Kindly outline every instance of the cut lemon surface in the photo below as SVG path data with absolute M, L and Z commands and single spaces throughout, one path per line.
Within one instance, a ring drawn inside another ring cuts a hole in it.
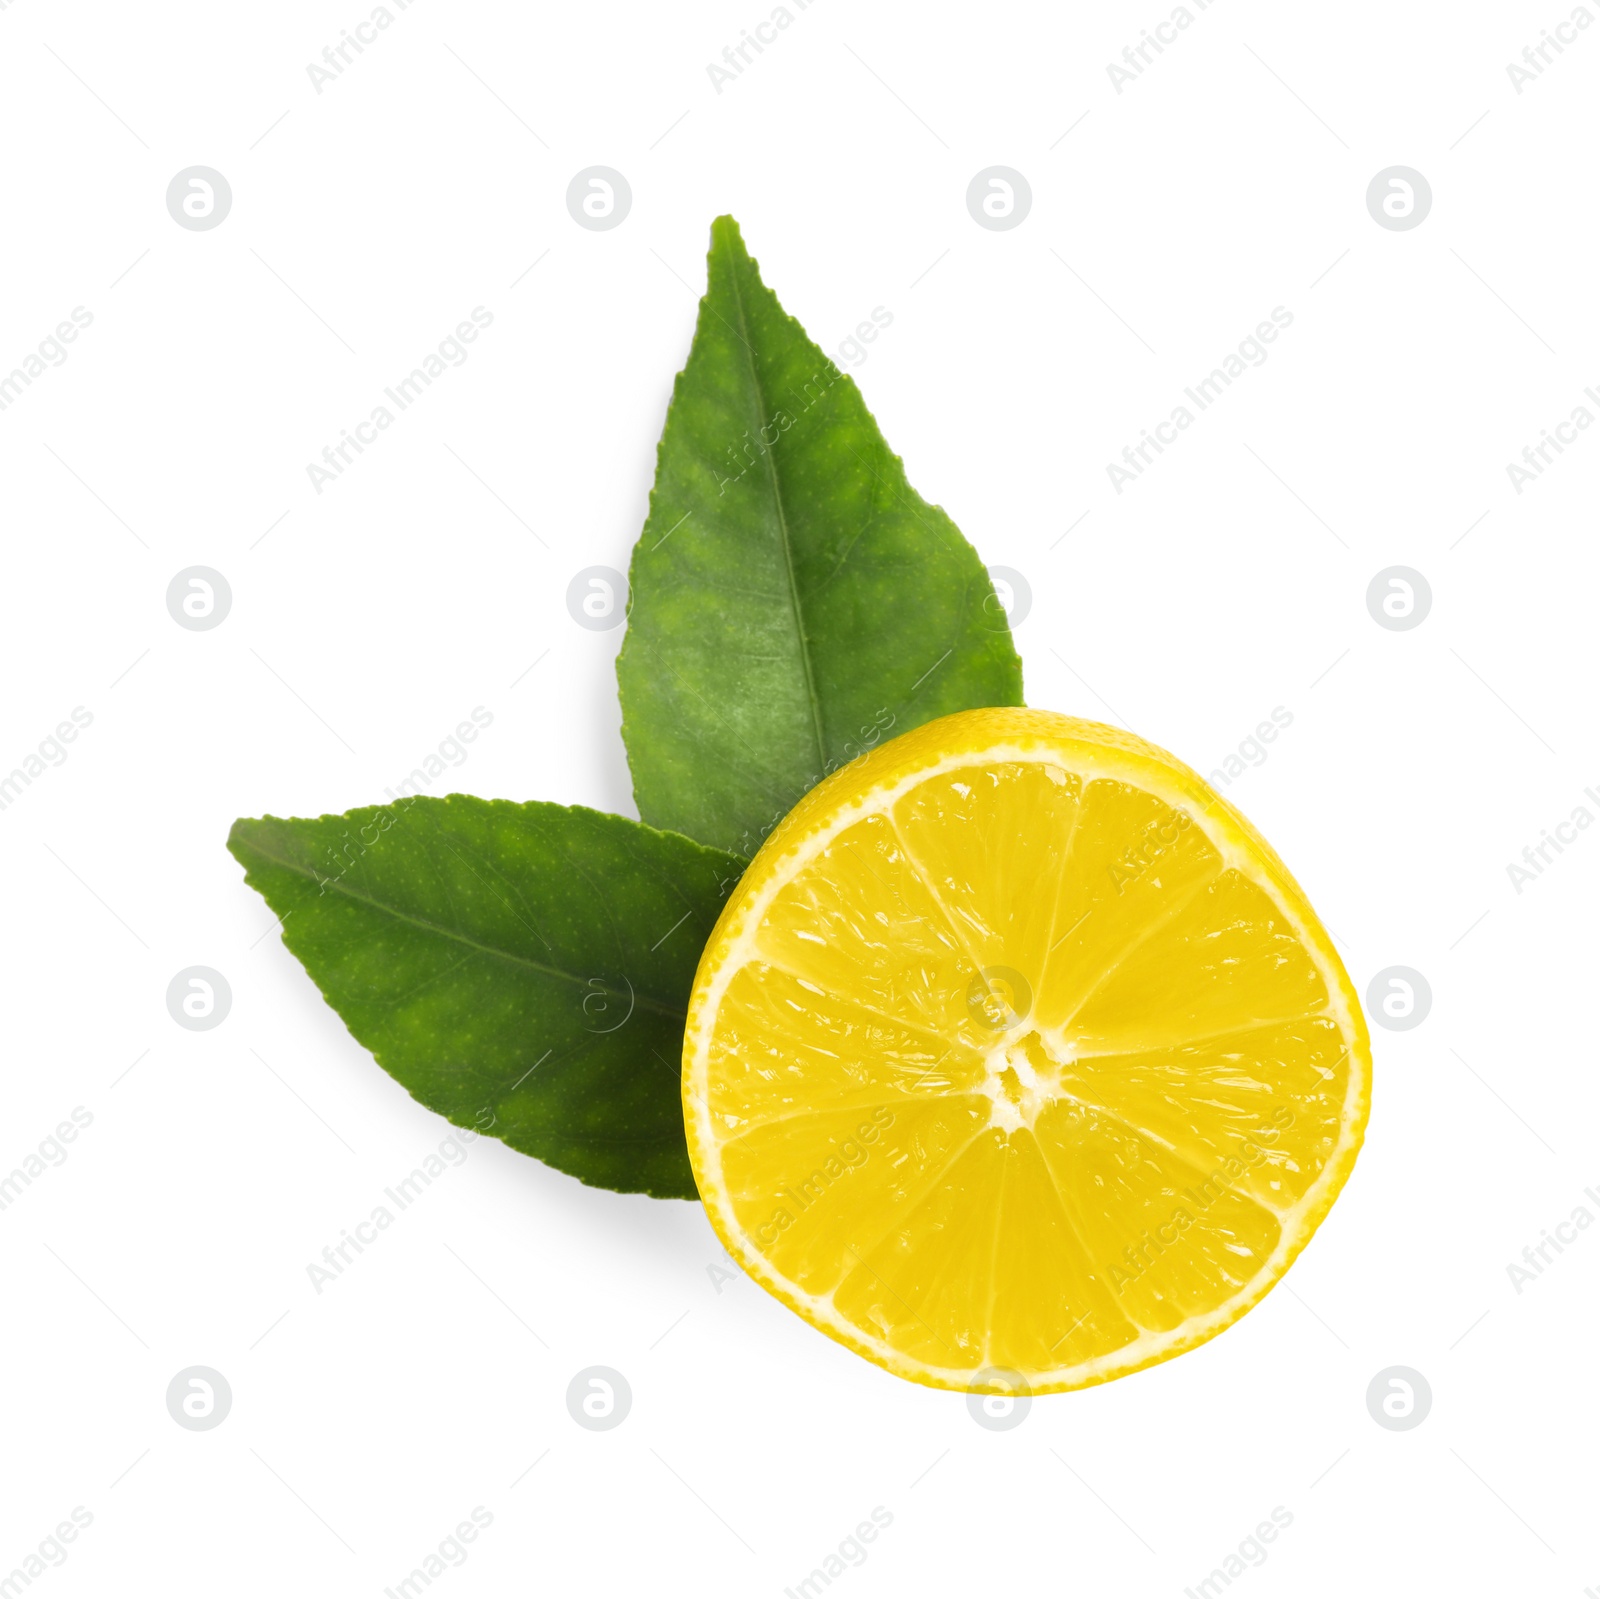
M 1327 934 L 1279 858 L 1246 820 L 1173 756 L 1119 729 L 1039 711 L 997 708 L 950 715 L 876 748 L 811 791 L 765 843 L 723 913 L 702 957 L 687 1016 L 683 1084 L 690 1156 L 706 1210 L 729 1252 L 768 1290 L 831 1337 L 902 1377 L 947 1389 L 1060 1391 L 1118 1377 L 1196 1346 L 1240 1318 L 1284 1273 L 1336 1198 L 1360 1146 L 1370 1097 L 1370 1047 L 1357 996 Z

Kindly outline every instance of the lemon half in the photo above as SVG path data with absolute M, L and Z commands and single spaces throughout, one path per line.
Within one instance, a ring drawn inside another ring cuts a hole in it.
M 1041 711 L 997 708 L 947 716 L 876 748 L 812 790 L 767 840 L 722 914 L 698 966 L 686 1028 L 682 1086 L 690 1157 L 707 1213 L 726 1247 L 752 1277 L 823 1332 L 899 1376 L 941 1388 L 1048 1392 L 1110 1380 L 1197 1346 L 1237 1320 L 1282 1276 L 1329 1209 L 1357 1158 L 1370 1102 L 1370 1050 L 1357 996 L 1328 935 L 1273 849 L 1234 808 L 1173 756 L 1119 729 Z

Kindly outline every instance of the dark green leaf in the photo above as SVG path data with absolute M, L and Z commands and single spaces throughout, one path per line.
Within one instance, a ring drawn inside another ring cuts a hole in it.
M 708 287 L 687 365 L 677 380 L 660 448 L 649 516 L 631 561 L 631 617 L 617 667 L 625 738 L 639 812 L 646 821 L 749 856 L 770 828 L 822 776 L 880 740 L 957 709 L 1022 703 L 1021 668 L 986 569 L 945 513 L 912 490 L 855 387 L 764 287 L 731 216 L 713 224 Z
M 579 807 L 455 797 L 413 799 L 311 820 L 239 820 L 228 846 L 283 924 L 283 938 L 353 1034 L 415 1098 L 459 1125 L 477 1127 L 589 1184 L 665 1197 L 696 1198 L 685 1142 L 679 1085 L 684 1013 L 699 955 L 743 862 L 682 837 Z

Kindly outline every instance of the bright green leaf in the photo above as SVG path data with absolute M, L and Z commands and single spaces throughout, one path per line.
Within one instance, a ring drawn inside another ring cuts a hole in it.
M 406 800 L 312 820 L 239 820 L 228 846 L 282 923 L 283 938 L 352 1033 L 415 1098 L 457 1124 L 489 1131 L 512 1146 L 598 1187 L 694 1199 L 679 1093 L 684 1012 L 700 953 L 744 862 L 681 837 L 580 807 L 453 797 Z
M 849 378 L 813 343 L 762 283 L 731 216 L 713 224 L 708 283 L 687 365 L 677 379 L 659 452 L 649 515 L 631 562 L 631 616 L 617 668 L 627 750 L 639 812 L 647 822 L 750 856 L 772 826 L 819 778 L 882 739 L 959 709 L 1022 704 L 1021 665 L 985 567 L 946 514 L 917 496 Z

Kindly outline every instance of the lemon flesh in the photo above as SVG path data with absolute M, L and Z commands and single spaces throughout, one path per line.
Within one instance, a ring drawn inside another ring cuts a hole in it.
M 729 1252 L 771 1292 L 830 1336 L 900 1376 L 947 1389 L 1060 1391 L 1120 1376 L 1200 1344 L 1239 1318 L 1281 1277 L 1334 1201 L 1357 1156 L 1370 1100 L 1370 1048 L 1357 997 L 1330 940 L 1283 864 L 1245 819 L 1172 755 L 1116 729 L 1039 710 L 960 712 L 883 744 L 813 789 L 765 843 L 724 911 L 703 955 L 689 1007 L 682 1078 L 690 1155 L 706 1210 Z

